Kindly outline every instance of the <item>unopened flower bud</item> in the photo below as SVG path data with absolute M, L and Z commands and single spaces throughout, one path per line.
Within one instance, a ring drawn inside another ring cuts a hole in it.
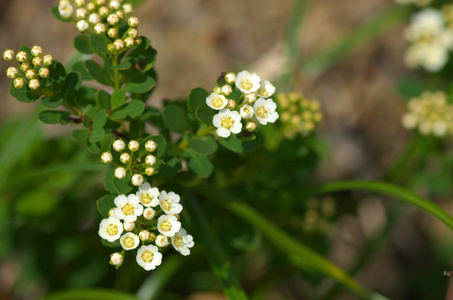
M 221 92 L 225 95 L 227 96 L 231 94 L 233 91 L 232 87 L 229 85 L 225 85 L 221 87 Z
M 115 14 L 110 14 L 107 18 L 107 22 L 111 25 L 113 26 L 114 25 L 118 23 L 119 23 L 119 17 Z
M 257 124 L 253 121 L 248 121 L 246 124 L 245 129 L 250 132 L 252 132 L 256 130 L 257 126 Z
M 156 212 L 153 208 L 149 207 L 148 207 L 143 210 L 143 217 L 147 220 L 152 220 L 154 217 L 156 213 Z
M 148 176 L 150 176 L 154 174 L 155 170 L 153 167 L 147 167 L 145 170 L 145 174 Z
M 117 11 L 116 14 L 121 20 L 124 18 L 124 13 L 121 11 Z
M 124 49 L 125 46 L 123 40 L 119 39 L 117 39 L 117 41 L 116 39 L 114 43 L 113 43 L 115 50 L 119 50 L 117 51 Z
M 107 50 L 110 52 L 115 52 L 115 48 L 113 44 L 111 43 L 110 42 L 107 46 Z
M 75 0 L 74 2 L 77 7 L 81 7 L 85 5 L 85 0 Z
M 36 57 L 42 55 L 43 51 L 41 46 L 37 45 L 35 45 L 31 50 L 32 55 Z
M 114 176 L 119 179 L 121 179 L 125 178 L 126 174 L 126 170 L 122 167 L 117 167 L 114 172 Z
M 98 6 L 103 6 L 105 4 L 105 0 L 95 0 L 94 3 Z
M 142 43 L 142 39 L 141 38 L 137 38 L 136 40 L 135 38 L 135 43 L 136 45 L 140 45 Z
M 103 23 L 98 23 L 94 26 L 94 30 L 96 34 L 101 34 L 105 33 L 106 29 L 105 24 Z
M 96 4 L 92 2 L 91 2 L 87 4 L 86 7 L 88 11 L 94 11 L 96 8 Z
M 132 184 L 135 186 L 141 186 L 139 185 L 143 184 L 143 180 L 144 181 L 143 175 L 139 174 L 134 174 L 131 179 Z
M 139 236 L 140 240 L 145 241 L 149 240 L 150 236 L 150 232 L 147 230 L 142 230 L 139 232 Z
M 110 216 L 114 216 L 115 215 L 114 211 L 115 213 L 115 208 L 111 208 L 109 211 L 108 215 Z
M 78 8 L 76 11 L 76 18 L 79 20 L 86 19 L 87 15 L 88 15 L 88 11 L 84 8 Z
M 126 14 L 128 14 L 132 12 L 133 10 L 133 8 L 131 4 L 125 4 L 121 7 L 123 8 L 123 12 Z
M 67 19 L 71 17 L 73 13 L 74 10 L 72 6 L 69 2 L 60 2 L 58 9 L 59 13 L 62 18 Z
M 88 22 L 93 25 L 99 23 L 101 21 L 101 17 L 96 13 L 92 13 L 92 15 L 91 13 L 88 19 Z
M 88 22 L 84 20 L 81 20 L 77 22 L 76 26 L 79 31 L 82 32 L 88 29 L 89 28 L 89 24 Z
M 120 253 L 116 252 L 116 253 L 111 254 L 110 259 L 110 264 L 115 266 L 118 267 L 123 263 L 124 259 L 123 255 Z
M 255 93 L 251 93 L 246 95 L 245 96 L 245 101 L 249 103 L 250 103 L 250 104 L 255 102 L 257 98 Z
M 50 72 L 48 68 L 44 67 L 43 67 L 39 69 L 39 76 L 43 78 L 47 78 L 49 76 Z
M 156 238 L 156 234 L 152 232 L 150 232 L 150 234 L 149 241 L 154 242 Z
M 9 49 L 8 49 L 4 51 L 3 55 L 3 59 L 7 61 L 11 61 L 14 57 L 15 54 L 13 50 Z
M 145 144 L 145 146 L 146 150 L 150 152 L 154 152 L 156 150 L 157 146 L 157 144 L 152 140 L 148 140 Z
M 48 66 L 52 65 L 53 61 L 53 56 L 50 54 L 48 54 L 43 57 L 43 61 L 44 65 Z
M 22 63 L 27 61 L 28 57 L 27 53 L 24 51 L 19 51 L 16 55 L 16 57 L 17 61 Z
M 8 78 L 13 79 L 17 77 L 19 73 L 17 69 L 14 67 L 10 67 L 6 70 L 6 74 Z
M 103 6 L 98 9 L 98 12 L 101 18 L 105 18 L 109 15 L 110 11 L 108 7 L 104 6 Z
M 32 61 L 32 64 L 35 66 L 40 66 L 42 63 L 42 58 L 40 57 L 34 57 Z
M 123 225 L 125 231 L 131 231 L 135 229 L 135 222 L 124 222 Z
M 135 39 L 138 35 L 138 30 L 134 28 L 130 28 L 128 31 L 128 36 Z
M 103 153 L 102 153 L 101 157 L 101 161 L 105 164 L 112 162 L 113 158 L 112 154 L 109 152 L 105 152 Z
M 227 73 L 226 72 L 224 79 L 225 77 L 225 80 L 226 82 L 232 84 L 230 83 L 234 83 L 236 79 L 236 74 L 231 72 Z
M 133 152 L 138 151 L 140 147 L 139 141 L 138 143 L 136 140 L 130 140 L 128 146 L 129 149 Z
M 13 82 L 13 86 L 17 89 L 23 88 L 23 87 L 25 84 L 25 82 L 23 78 L 21 77 L 19 78 L 15 78 Z
M 36 72 L 32 69 L 30 69 L 26 71 L 25 76 L 27 79 L 31 79 L 36 78 Z
M 25 62 L 26 63 L 22 63 L 20 67 L 23 72 L 25 72 L 30 69 L 30 65 L 29 64 Z
M 137 27 L 139 24 L 139 19 L 136 17 L 130 17 L 128 20 L 128 25 L 131 27 Z
M 233 110 L 236 106 L 236 101 L 231 99 L 229 99 L 228 102 L 227 107 Z
M 145 159 L 146 164 L 150 166 L 154 166 L 156 163 L 156 157 L 153 155 L 147 155 Z
M 125 164 L 129 163 L 131 158 L 129 154 L 127 153 L 122 153 L 120 156 L 120 161 L 124 164 Z
M 122 139 L 118 139 L 116 140 L 115 140 L 113 144 L 113 148 L 115 151 L 120 152 L 124 150 L 125 148 L 125 144 L 123 140 Z
M 215 88 L 214 86 L 213 92 L 218 93 L 216 94 L 221 94 L 222 92 L 222 91 L 221 87 L 217 86 Z
M 114 38 L 117 37 L 118 33 L 116 29 L 114 28 L 109 28 L 107 32 L 107 34 L 110 38 Z
M 239 111 L 242 118 L 247 120 L 252 118 L 254 114 L 254 110 L 252 106 L 248 105 L 245 105 L 239 109 L 241 110 Z
M 165 236 L 161 234 L 160 234 L 156 236 L 155 243 L 158 247 L 165 247 L 169 245 L 168 237 Z
M 121 7 L 121 3 L 119 1 L 115 0 L 111 0 L 109 4 L 109 8 L 117 10 L 118 9 Z
M 37 90 L 40 86 L 40 83 L 38 79 L 31 79 L 28 84 L 29 88 L 33 90 Z
M 135 42 L 133 38 L 129 37 L 128 37 L 124 39 L 125 46 L 128 48 L 132 47 L 133 45 L 134 47 Z

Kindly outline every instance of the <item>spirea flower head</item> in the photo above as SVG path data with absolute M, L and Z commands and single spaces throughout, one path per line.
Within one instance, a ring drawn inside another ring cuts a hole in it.
M 228 99 L 226 99 L 224 95 L 221 95 L 214 92 L 215 93 L 211 93 L 206 99 L 206 104 L 211 108 L 216 110 L 220 110 L 224 108 L 225 108 L 228 103 Z
M 159 197 L 159 203 L 164 212 L 167 214 L 173 215 L 178 214 L 182 211 L 183 208 L 181 204 L 179 204 L 180 199 L 179 195 L 173 192 L 166 193 L 168 192 L 165 191 L 161 191 Z
M 135 222 L 138 216 L 142 215 L 143 211 L 143 206 L 139 202 L 138 196 L 131 194 L 126 197 L 125 195 L 121 195 L 117 196 L 114 200 L 116 207 L 114 211 L 115 216 L 120 219 L 126 222 Z
M 120 237 L 120 243 L 123 249 L 127 250 L 131 250 L 137 248 L 139 244 L 140 241 L 139 236 L 131 232 L 129 232 Z
M 154 207 L 158 205 L 160 200 L 159 199 L 159 194 L 160 196 L 159 190 L 155 187 L 151 187 L 150 183 L 145 183 L 140 186 L 138 191 L 136 194 L 137 197 L 143 205 L 143 206 L 148 207 Z
M 260 82 L 260 86 L 256 93 L 257 93 L 258 96 L 264 98 L 268 98 L 272 96 L 275 92 L 276 89 L 269 81 L 265 80 Z
M 242 92 L 246 94 L 255 92 L 259 89 L 260 85 L 260 77 L 255 73 L 249 73 L 249 72 L 245 70 L 238 73 L 235 82 L 236 87 Z
M 265 125 L 268 123 L 273 123 L 277 120 L 279 116 L 276 110 L 277 107 L 275 102 L 271 99 L 267 99 L 259 98 L 254 104 L 253 108 L 254 108 L 256 118 L 260 124 Z
M 168 237 L 172 237 L 176 232 L 178 232 L 181 227 L 181 224 L 176 217 L 177 216 L 171 215 L 163 215 L 158 218 L 157 228 L 158 226 L 158 231 L 162 234 Z
M 194 246 L 193 236 L 189 235 L 188 235 L 185 229 L 181 228 L 171 239 L 172 244 L 175 249 L 183 255 L 186 256 L 190 254 L 190 249 L 188 249 Z
M 146 270 L 149 271 L 154 269 L 161 264 L 162 260 L 162 254 L 159 252 L 157 247 L 153 245 L 149 245 L 147 246 L 142 246 L 138 249 L 137 253 L 136 258 L 137 263 Z
M 110 242 L 113 242 L 119 239 L 123 231 L 123 226 L 119 219 L 118 218 L 114 216 L 110 216 L 109 218 L 105 219 L 102 220 L 100 224 L 98 234 L 99 232 L 100 237 Z
M 116 140 L 115 140 L 113 144 L 113 148 L 115 151 L 120 152 L 124 150 L 125 148 L 125 144 L 123 140 L 122 139 L 118 139 Z
M 236 111 L 232 111 L 228 109 L 223 109 L 217 114 L 213 118 L 213 125 L 217 128 L 216 132 L 218 136 L 226 138 L 230 136 L 231 133 L 237 134 L 241 132 L 242 128 L 241 118 L 240 114 Z

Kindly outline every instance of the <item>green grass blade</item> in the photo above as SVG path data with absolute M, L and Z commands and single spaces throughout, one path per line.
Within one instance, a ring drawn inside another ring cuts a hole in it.
M 222 248 L 210 226 L 206 217 L 197 201 L 194 197 L 189 197 L 189 208 L 193 217 L 193 224 L 198 234 L 197 237 L 204 246 L 207 255 L 214 273 L 220 282 L 224 292 L 227 297 L 232 300 L 237 300 L 248 299 L 245 292 L 242 289 L 232 271 Z
M 374 39 L 378 36 L 402 21 L 407 19 L 410 11 L 409 8 L 401 6 L 394 6 L 396 7 L 375 17 L 363 24 L 356 26 L 356 29 L 349 33 L 338 42 L 328 47 L 324 50 L 310 58 L 306 62 L 302 67 L 302 71 L 307 74 L 315 76 L 321 73 L 360 46 Z
M 407 190 L 389 183 L 374 181 L 341 181 L 326 184 L 320 187 L 317 191 L 318 194 L 349 190 L 362 190 L 380 193 L 394 197 L 413 205 L 430 214 L 445 224 L 453 230 L 453 217 L 436 204 Z
M 118 291 L 103 289 L 74 289 L 72 290 L 67 290 L 53 293 L 43 298 L 42 300 L 113 300 L 111 299 L 120 300 L 142 300 L 142 298 L 138 298 L 132 295 L 124 293 Z

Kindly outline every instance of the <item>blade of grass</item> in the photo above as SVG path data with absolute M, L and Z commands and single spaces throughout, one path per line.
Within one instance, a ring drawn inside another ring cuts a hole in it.
M 227 297 L 232 300 L 237 300 L 248 299 L 245 292 L 242 289 L 232 271 L 229 263 L 219 242 L 218 241 L 216 236 L 212 230 L 206 217 L 196 199 L 192 196 L 188 198 L 189 208 L 193 217 L 193 224 L 200 239 L 204 247 L 214 273 L 220 282 L 224 292 Z
M 396 6 L 396 7 L 382 13 L 363 24 L 356 26 L 356 29 L 350 32 L 339 41 L 323 50 L 307 60 L 302 66 L 302 71 L 307 74 L 315 76 L 318 75 L 360 46 L 374 39 L 378 36 L 402 21 L 407 19 L 410 10 L 408 7 Z
M 132 295 L 117 291 L 113 290 L 101 289 L 74 289 L 72 290 L 67 290 L 53 293 L 43 298 L 42 300 L 113 300 L 111 299 L 120 300 L 143 300 L 140 298 L 138 298 Z

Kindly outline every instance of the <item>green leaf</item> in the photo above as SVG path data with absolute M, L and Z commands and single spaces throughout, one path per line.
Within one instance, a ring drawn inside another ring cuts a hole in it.
M 92 54 L 94 50 L 93 49 L 90 43 L 90 39 L 89 36 L 85 35 L 78 35 L 74 40 L 74 45 L 75 49 L 82 53 L 87 54 Z
M 96 94 L 96 101 L 99 107 L 103 109 L 109 110 L 110 108 L 110 95 L 106 92 L 103 90 L 98 90 Z
M 201 154 L 206 154 L 204 155 L 212 154 L 216 152 L 218 148 L 218 145 L 216 141 L 210 136 L 198 137 L 200 136 L 191 136 L 189 140 L 189 143 L 192 148 L 197 152 Z
M 224 252 L 224 249 L 218 240 L 217 236 L 213 231 L 207 219 L 198 202 L 194 197 L 190 197 L 188 202 L 191 213 L 194 217 L 193 220 L 193 224 L 197 233 L 196 238 L 200 241 L 204 248 L 214 274 L 220 282 L 223 290 L 228 299 L 240 300 L 243 299 L 248 299 L 246 294 L 241 287 L 232 270 L 229 262 Z
M 170 130 L 179 133 L 184 133 L 188 129 L 189 125 L 189 121 L 187 113 L 181 106 L 174 104 L 169 104 L 164 107 L 163 113 L 163 117 L 164 121 Z
M 73 72 L 76 72 L 81 74 L 83 80 L 93 80 L 93 78 L 88 72 L 85 67 L 84 62 L 85 61 L 80 61 L 73 64 L 72 69 Z
M 111 299 L 120 300 L 143 300 L 132 295 L 121 292 L 117 290 L 97 289 L 72 289 L 68 290 L 62 291 L 52 293 L 41 300 L 113 300 Z
M 121 70 L 126 70 L 130 68 L 131 68 L 132 64 L 130 62 L 126 61 L 127 62 L 124 62 L 120 64 L 112 66 L 112 69 Z
M 110 105 L 113 110 L 114 110 L 120 107 L 125 103 L 126 99 L 126 92 L 123 90 L 117 90 L 113 92 L 113 93 L 110 100 Z
M 57 206 L 57 200 L 50 191 L 39 189 L 35 189 L 27 192 L 19 198 L 15 200 L 15 207 L 19 215 L 27 217 L 41 217 L 52 214 L 55 210 Z
M 192 89 L 189 95 L 188 100 L 188 109 L 190 114 L 195 118 L 196 116 L 196 111 L 198 107 L 202 106 L 206 106 L 206 99 L 209 95 L 209 93 L 205 90 L 201 88 L 194 88 L 196 89 Z
M 128 82 L 124 87 L 124 91 L 128 92 L 129 93 L 134 93 L 139 94 L 144 93 L 149 91 L 155 86 L 156 82 L 154 78 L 150 76 L 141 76 L 131 81 L 133 82 Z
M 114 167 L 107 172 L 104 183 L 106 190 L 113 194 L 119 195 L 122 194 L 127 194 L 132 191 L 134 187 L 131 183 L 131 174 L 128 173 L 125 178 L 121 179 L 116 178 L 114 175 Z
M 91 60 L 87 60 L 84 64 L 90 75 L 97 81 L 102 84 L 109 86 L 113 86 L 111 78 L 109 74 L 99 65 L 95 62 Z
M 61 16 L 59 12 L 58 6 L 53 6 L 55 7 L 51 7 L 50 10 L 53 16 L 58 20 L 64 22 L 69 22 L 73 19 L 70 18 L 66 19 Z
M 99 154 L 101 150 L 100 143 L 98 142 L 92 142 L 94 143 L 88 142 L 88 149 L 91 153 L 95 154 Z
M 90 143 L 94 143 L 99 141 L 103 138 L 105 134 L 105 130 L 102 128 L 97 128 L 92 131 L 90 135 L 89 140 Z
M 128 116 L 132 118 L 135 118 L 139 116 L 143 113 L 145 108 L 145 104 L 140 100 L 132 100 L 132 101 L 128 103 L 122 107 L 111 114 L 111 118 L 114 119 L 120 119 L 125 118 Z
M 258 139 L 250 140 L 242 140 L 238 138 L 236 134 L 232 134 L 227 138 L 223 138 L 219 137 L 218 140 L 219 144 L 232 151 L 242 153 L 247 153 L 252 151 L 259 147 L 260 143 Z
M 117 196 L 118 195 L 114 195 L 108 194 L 110 195 L 105 195 L 97 201 L 97 206 L 98 210 L 103 218 L 108 218 L 109 216 L 109 211 L 113 208 L 115 207 L 114 200 Z
M 105 110 L 99 110 L 96 114 L 95 119 L 94 117 L 93 125 L 92 125 L 94 129 L 100 129 L 104 128 L 105 125 L 107 120 L 107 114 Z
M 214 115 L 215 115 L 219 112 L 213 109 L 212 109 L 206 105 L 202 106 L 199 106 L 196 110 L 196 116 L 200 121 L 209 126 L 213 126 L 212 120 L 213 120 Z
M 66 98 L 74 96 L 75 93 L 80 90 L 82 83 L 82 77 L 80 73 L 76 72 L 72 72 L 66 75 L 63 87 L 64 93 L 64 97 Z
M 67 123 L 67 118 L 68 118 L 70 114 L 69 113 L 64 111 L 44 110 L 39 113 L 39 119 L 43 122 L 47 124 L 50 124 Z
M 10 91 L 9 92 L 11 96 L 22 102 L 33 102 L 39 99 L 42 96 L 36 91 L 30 90 L 27 85 L 23 85 L 25 86 L 17 90 L 13 85 L 13 83 L 11 83 Z
M 200 154 L 191 149 L 186 149 L 186 153 L 189 157 L 187 165 L 191 171 L 193 171 L 198 177 L 202 178 L 206 178 L 210 176 L 214 168 L 213 165 L 208 156 Z
M 64 67 L 59 61 L 55 60 L 54 59 L 53 64 L 49 66 L 49 76 L 52 80 L 52 83 L 54 87 L 58 87 L 62 86 L 65 82 L 66 78 L 66 71 Z
M 107 58 L 107 46 L 110 42 L 108 38 L 102 35 L 96 34 L 92 34 L 90 37 L 90 41 L 93 51 L 101 57 L 103 58 Z
M 90 135 L 90 131 L 89 130 L 81 129 L 75 129 L 77 130 L 73 130 L 71 134 L 72 139 L 77 143 L 83 143 L 87 142 Z
M 41 99 L 41 103 L 47 108 L 55 108 L 62 104 L 63 100 L 63 98 L 61 97 L 54 97 L 46 96 Z
M 159 175 L 165 177 L 171 177 L 181 172 L 182 168 L 182 164 L 177 156 L 174 156 L 170 157 L 164 157 L 165 164 L 161 167 L 159 169 Z

